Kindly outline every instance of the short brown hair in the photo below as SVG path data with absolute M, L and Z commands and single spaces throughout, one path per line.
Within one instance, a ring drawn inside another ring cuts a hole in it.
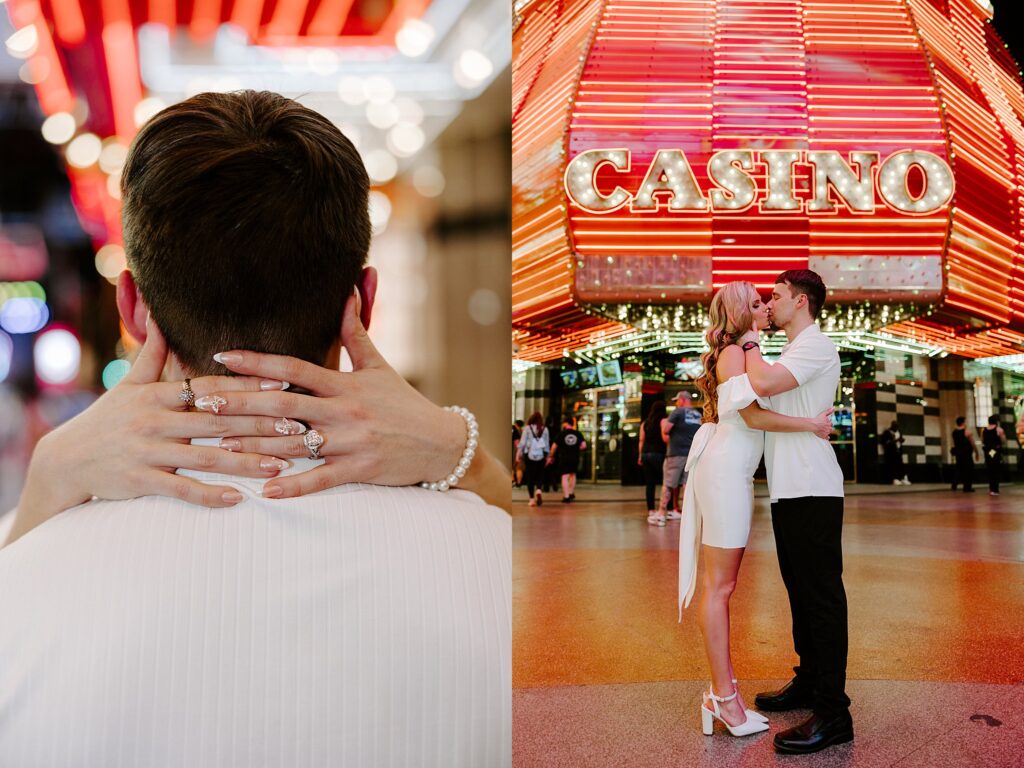
M 812 318 L 817 318 L 826 298 L 826 288 L 820 276 L 816 272 L 809 270 L 789 270 L 780 274 L 776 279 L 775 284 L 783 283 L 788 284 L 791 290 L 791 295 L 795 296 L 800 293 L 807 295 L 810 314 Z
M 224 370 L 211 359 L 217 351 L 237 348 L 292 355 L 321 365 L 339 333 L 344 306 L 358 279 L 369 248 L 368 177 L 356 148 L 333 124 L 317 112 L 277 94 L 247 90 L 233 93 L 203 93 L 168 107 L 145 124 L 133 142 L 121 176 L 124 239 L 128 262 L 142 297 L 181 365 L 195 376 Z

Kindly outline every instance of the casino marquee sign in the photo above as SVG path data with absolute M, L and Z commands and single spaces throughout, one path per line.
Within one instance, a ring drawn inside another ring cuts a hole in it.
M 575 156 L 565 169 L 564 186 L 570 201 L 588 214 L 610 214 L 625 208 L 632 213 L 649 213 L 664 210 L 670 213 L 745 212 L 752 210 L 766 214 L 805 213 L 819 215 L 835 214 L 839 205 L 854 213 L 874 214 L 879 201 L 892 212 L 908 215 L 929 215 L 947 206 L 954 193 L 953 172 L 944 159 L 928 151 L 904 150 L 891 153 L 880 165 L 878 152 L 851 151 L 848 162 L 838 151 L 811 151 L 731 149 L 718 151 L 710 157 L 705 173 L 712 185 L 703 191 L 683 150 L 659 149 L 653 156 L 635 193 L 617 185 L 607 194 L 598 189 L 597 175 L 606 168 L 612 179 L 633 169 L 630 149 L 589 149 Z M 797 164 L 805 165 L 812 181 L 810 195 L 804 198 L 796 194 L 794 169 Z
M 1024 350 L 1024 96 L 1018 67 L 990 24 L 991 7 L 977 0 L 719 0 L 713 2 L 629 0 L 536 0 L 520 5 L 513 32 L 513 330 L 523 359 L 551 359 L 634 330 L 694 332 L 716 288 L 738 279 L 767 288 L 782 270 L 812 268 L 829 286 L 829 314 L 856 329 L 889 329 L 962 353 L 1009 354 Z

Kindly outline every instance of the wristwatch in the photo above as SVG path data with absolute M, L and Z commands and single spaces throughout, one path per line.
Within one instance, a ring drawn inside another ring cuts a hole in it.
M 759 348 L 759 343 L 756 341 L 748 341 L 742 345 L 742 350 L 745 352 L 750 350 L 756 347 Z

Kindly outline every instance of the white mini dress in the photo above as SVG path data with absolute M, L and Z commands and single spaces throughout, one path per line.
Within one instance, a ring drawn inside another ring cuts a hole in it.
M 753 512 L 753 476 L 761 459 L 764 448 L 764 431 L 748 428 L 739 411 L 758 400 L 747 374 L 732 377 L 717 386 L 718 423 L 704 423 L 695 435 L 686 465 L 688 475 L 683 504 L 683 520 L 680 530 L 679 565 L 679 611 L 690 604 L 695 588 L 698 556 L 701 544 L 723 548 L 742 548 L 747 545 Z M 767 407 L 767 401 L 760 400 L 761 407 Z

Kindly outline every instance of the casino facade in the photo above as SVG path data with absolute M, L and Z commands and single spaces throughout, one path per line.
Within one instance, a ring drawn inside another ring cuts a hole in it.
M 733 280 L 750 280 L 766 293 L 781 270 L 810 268 L 822 275 L 830 294 L 819 323 L 839 346 L 843 362 L 834 445 L 849 481 L 880 482 L 878 435 L 896 418 L 907 440 L 904 452 L 912 480 L 939 481 L 948 471 L 950 432 L 958 415 L 975 428 L 997 413 L 1009 437 L 1010 472 L 1017 472 L 1024 399 L 1024 101 L 1020 70 L 991 23 L 993 10 L 985 0 L 674 0 L 535 0 L 517 4 L 513 36 L 513 350 L 515 418 L 538 410 L 554 419 L 573 412 L 592 446 L 581 475 L 590 479 L 634 482 L 638 424 L 652 401 L 695 389 L 707 306 L 716 289 Z M 783 344 L 781 335 L 767 344 L 769 354 Z

